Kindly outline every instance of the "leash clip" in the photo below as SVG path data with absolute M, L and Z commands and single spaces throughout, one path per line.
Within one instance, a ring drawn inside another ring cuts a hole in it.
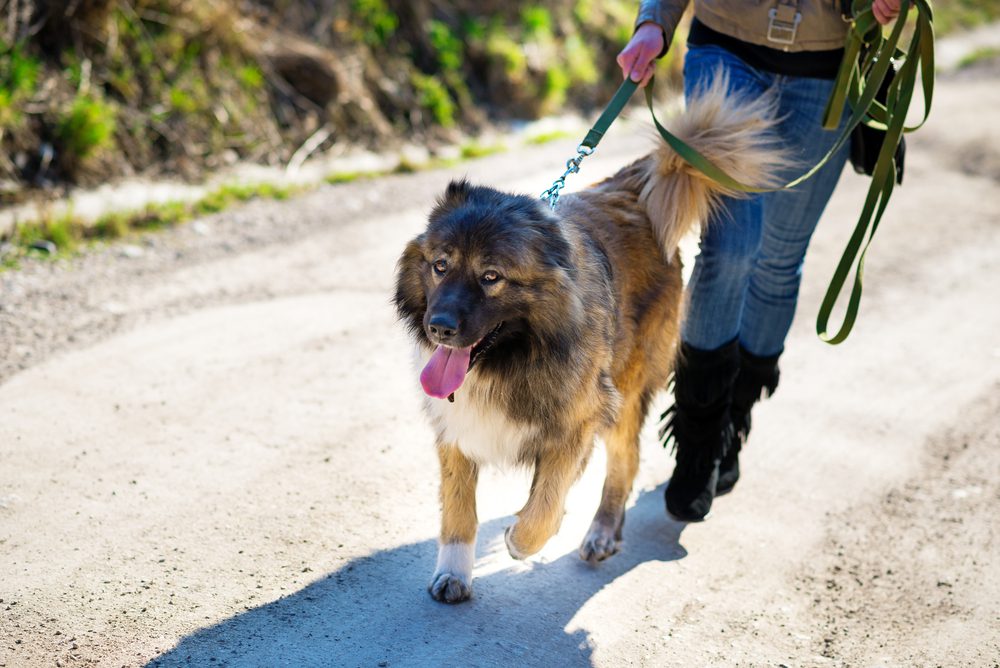
M 581 144 L 577 148 L 577 155 L 566 162 L 566 169 L 564 173 L 553 182 L 552 186 L 540 195 L 540 199 L 547 201 L 552 209 L 555 209 L 560 197 L 560 192 L 565 186 L 565 180 L 568 175 L 580 172 L 580 165 L 584 158 L 592 154 L 595 149 Z

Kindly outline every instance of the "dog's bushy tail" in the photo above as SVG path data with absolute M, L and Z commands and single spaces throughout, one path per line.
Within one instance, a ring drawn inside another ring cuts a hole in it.
M 756 187 L 778 186 L 777 172 L 791 164 L 775 133 L 777 96 L 769 95 L 751 98 L 728 92 L 728 75 L 720 70 L 710 84 L 698 91 L 688 103 L 684 112 L 673 118 L 667 127 L 676 135 L 737 181 Z M 664 142 L 649 161 L 640 197 L 668 261 L 672 258 L 679 241 L 695 226 L 706 223 L 710 212 L 723 196 L 740 194 L 712 180 L 687 163 Z

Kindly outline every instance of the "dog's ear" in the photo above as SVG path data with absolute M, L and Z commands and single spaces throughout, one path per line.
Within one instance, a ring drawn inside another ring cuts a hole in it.
M 423 318 L 426 311 L 427 300 L 423 277 L 426 267 L 426 262 L 422 249 L 424 235 L 420 235 L 408 243 L 397 263 L 396 286 L 394 301 L 398 316 L 403 320 L 414 335 L 419 336 L 423 334 Z
M 453 180 L 449 183 L 444 196 L 444 200 L 448 202 L 458 204 L 463 202 L 468 198 L 469 192 L 471 187 L 467 179 L 463 178 L 457 181 Z
M 439 198 L 432 213 L 432 218 L 457 207 L 461 205 L 467 201 L 472 187 L 465 178 L 451 181 L 447 187 L 444 194 Z

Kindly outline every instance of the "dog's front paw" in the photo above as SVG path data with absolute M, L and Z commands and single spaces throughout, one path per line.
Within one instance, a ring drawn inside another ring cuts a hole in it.
M 434 575 L 428 589 L 431 596 L 437 601 L 452 604 L 461 602 L 467 600 L 471 597 L 472 593 L 471 585 L 458 575 L 447 572 L 439 572 Z
M 520 522 L 518 521 L 505 530 L 505 542 L 510 556 L 515 559 L 522 560 L 527 558 L 536 553 L 545 545 L 546 539 L 539 539 L 538 532 L 532 532 Z
M 602 561 L 615 554 L 619 551 L 619 542 L 616 537 L 616 530 L 595 521 L 591 526 L 579 549 L 580 558 L 593 564 Z

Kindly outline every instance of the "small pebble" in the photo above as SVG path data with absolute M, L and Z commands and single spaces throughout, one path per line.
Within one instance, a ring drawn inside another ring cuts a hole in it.
M 145 250 L 140 246 L 129 244 L 127 244 L 120 247 L 119 252 L 120 256 L 130 258 L 137 258 L 141 257 L 145 254 Z
M 31 243 L 29 247 L 34 250 L 38 250 L 46 253 L 50 255 L 53 255 L 57 253 L 57 247 L 53 242 L 46 240 L 38 240 Z

